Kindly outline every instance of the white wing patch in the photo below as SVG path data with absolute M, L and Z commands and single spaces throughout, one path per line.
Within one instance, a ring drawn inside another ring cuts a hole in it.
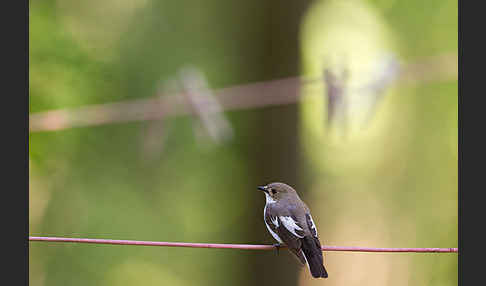
M 311 215 L 310 216 L 310 212 L 308 215 L 310 219 L 311 225 L 310 227 L 312 230 L 313 228 L 316 234 L 316 238 L 318 236 L 317 233 L 317 229 Z
M 265 219 L 266 215 L 266 207 L 265 205 L 264 212 L 264 221 L 267 228 L 270 233 L 274 239 L 278 241 L 279 243 L 283 243 L 283 242 L 279 236 L 270 228 Z M 278 221 L 276 217 L 274 222 L 272 219 L 272 223 L 278 227 Z
M 282 223 L 286 228 L 289 231 L 294 235 L 300 238 L 303 238 L 303 236 L 297 234 L 296 231 L 296 230 L 300 231 L 304 230 L 299 226 L 298 226 L 294 220 L 289 216 L 281 216 L 279 217 Z
M 271 218 L 272 223 L 277 227 L 279 226 L 279 223 L 277 217 L 273 218 L 275 219 Z

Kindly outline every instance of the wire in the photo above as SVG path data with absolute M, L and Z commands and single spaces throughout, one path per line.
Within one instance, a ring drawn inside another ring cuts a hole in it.
M 29 241 L 54 242 L 86 243 L 91 244 L 123 245 L 161 246 L 170 247 L 208 248 L 227 249 L 265 250 L 276 250 L 275 246 L 271 245 L 260 245 L 238 244 L 226 244 L 204 243 L 165 242 L 144 241 L 126 240 L 97 239 L 81 238 L 51 237 L 35 237 L 29 236 Z M 325 246 L 322 246 L 322 251 L 334 251 L 357 252 L 401 252 L 424 253 L 457 253 L 459 248 L 380 248 L 358 247 Z
M 173 94 L 158 94 L 149 98 L 85 106 L 77 108 L 54 110 L 29 114 L 29 131 L 33 132 L 62 130 L 77 127 L 83 127 L 134 121 L 159 120 L 169 117 L 191 114 L 191 106 L 184 101 L 184 97 Z M 311 78 L 305 77 L 289 77 L 281 79 L 238 85 L 212 91 L 221 105 L 222 111 L 237 110 L 291 104 L 296 103 L 303 96 L 299 93 L 301 86 L 324 85 L 324 77 Z M 412 86 L 418 83 L 434 82 L 439 81 L 457 80 L 457 53 L 446 53 L 406 65 L 397 82 L 401 85 Z

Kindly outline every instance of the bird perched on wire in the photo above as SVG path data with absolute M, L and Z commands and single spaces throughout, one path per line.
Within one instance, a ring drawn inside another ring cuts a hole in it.
M 267 228 L 270 233 L 279 243 L 274 245 L 278 248 L 284 243 L 292 253 L 295 254 L 302 264 L 307 265 L 311 273 L 314 278 L 327 278 L 328 274 L 323 264 L 323 256 L 320 242 L 318 237 L 317 230 L 309 210 L 305 203 L 301 200 L 295 190 L 287 184 L 275 182 L 264 186 L 259 186 L 258 189 L 264 192 L 266 197 L 266 204 L 264 210 L 264 220 Z

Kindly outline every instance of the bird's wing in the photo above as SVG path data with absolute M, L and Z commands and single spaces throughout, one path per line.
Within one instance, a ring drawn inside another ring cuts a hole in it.
M 323 264 L 323 256 L 322 249 L 320 241 L 318 237 L 317 230 L 311 215 L 308 211 L 305 214 L 305 218 L 307 226 L 310 231 L 310 235 L 305 236 L 305 237 L 302 241 L 302 250 L 307 261 L 311 272 L 314 277 L 322 277 L 327 278 L 328 276 L 327 272 Z
M 286 229 L 288 231 L 298 238 L 302 238 L 305 236 L 305 232 L 303 227 L 295 215 L 289 215 L 285 216 L 279 216 L 279 218 L 281 222 Z
M 304 205 L 305 211 L 303 215 L 297 216 L 298 213 L 294 207 L 287 208 L 286 216 L 279 216 L 279 218 L 287 232 L 288 233 L 292 233 L 293 238 L 297 239 L 300 246 L 297 251 L 291 251 L 299 257 L 303 257 L 303 263 L 308 265 L 313 277 L 327 277 L 328 275 L 326 270 L 323 265 L 323 257 L 321 245 L 318 237 L 317 230 L 309 210 L 307 206 Z
M 310 213 L 311 212 L 306 212 L 305 215 L 306 222 L 312 238 L 313 239 L 316 246 L 320 251 L 321 248 L 321 244 L 318 236 L 317 229 Z
M 280 223 L 277 217 L 272 216 L 267 213 L 265 209 L 264 217 L 265 223 L 267 228 L 270 233 L 274 238 L 276 240 L 280 243 L 284 242 L 282 240 L 277 233 L 277 228 L 278 228 Z
M 302 242 L 301 243 L 302 234 L 299 229 L 299 227 L 292 229 L 292 221 L 286 216 L 273 216 L 268 214 L 268 211 L 265 216 L 265 221 L 270 231 L 274 233 L 279 237 L 282 242 L 286 244 L 291 252 L 295 254 L 302 264 L 306 264 L 306 261 L 301 250 Z M 292 230 L 290 232 L 289 228 Z
M 309 212 L 305 214 L 306 222 L 309 229 L 313 237 L 314 237 L 318 238 L 317 229 L 312 218 L 311 214 Z

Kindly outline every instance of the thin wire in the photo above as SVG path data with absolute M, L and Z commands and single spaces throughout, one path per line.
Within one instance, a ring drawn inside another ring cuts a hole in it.
M 77 127 L 95 126 L 99 125 L 135 121 L 160 120 L 169 117 L 191 114 L 191 108 L 186 104 L 181 96 L 158 94 L 150 98 L 145 99 L 129 100 L 119 102 L 93 105 L 69 109 L 61 109 L 35 113 L 29 115 L 29 132 L 54 131 Z M 274 106 L 296 103 L 301 97 L 299 90 L 302 85 L 311 86 L 323 83 L 324 77 L 307 78 L 303 77 L 290 77 L 281 79 L 238 85 L 220 89 L 214 90 L 215 97 L 217 97 L 223 110 L 236 110 Z M 404 85 L 413 85 L 419 83 L 457 79 L 457 54 L 451 53 L 441 55 L 422 60 L 418 62 L 407 64 L 398 82 Z
M 172 247 L 206 248 L 229 249 L 261 250 L 276 250 L 275 246 L 271 245 L 260 245 L 238 244 L 225 244 L 203 243 L 166 242 L 143 241 L 127 240 L 96 239 L 82 238 L 49 237 L 35 237 L 29 236 L 29 241 L 56 242 L 86 243 L 91 244 L 125 245 L 159 246 Z M 322 251 L 333 251 L 356 252 L 393 252 L 430 253 L 457 253 L 459 248 L 380 248 L 358 247 L 323 246 L 322 247 Z

